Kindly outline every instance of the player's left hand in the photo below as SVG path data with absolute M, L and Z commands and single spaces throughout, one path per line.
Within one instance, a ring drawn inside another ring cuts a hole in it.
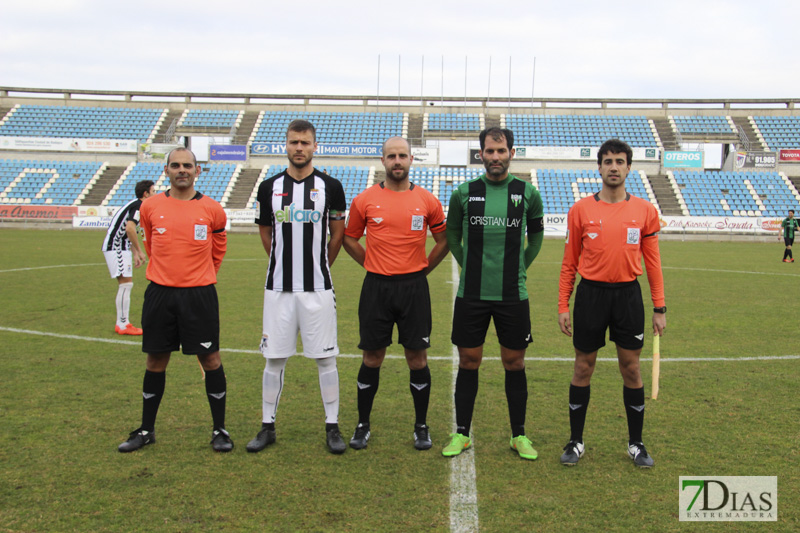
M 666 315 L 663 313 L 653 313 L 653 334 L 659 336 L 663 335 L 666 328 Z

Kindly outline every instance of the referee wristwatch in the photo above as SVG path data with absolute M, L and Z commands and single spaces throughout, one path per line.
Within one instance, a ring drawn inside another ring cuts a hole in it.
M 661 307 L 655 307 L 653 308 L 653 312 L 656 313 L 665 314 L 667 310 L 667 307 L 665 306 Z

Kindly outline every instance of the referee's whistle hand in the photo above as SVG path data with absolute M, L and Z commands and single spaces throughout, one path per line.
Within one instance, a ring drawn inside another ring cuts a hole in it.
M 559 327 L 564 334 L 571 337 L 572 336 L 571 325 L 570 319 L 569 312 L 565 312 L 563 313 L 559 313 L 558 318 Z

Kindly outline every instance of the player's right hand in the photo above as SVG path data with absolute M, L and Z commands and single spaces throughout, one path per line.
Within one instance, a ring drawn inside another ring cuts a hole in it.
M 564 334 L 570 337 L 572 336 L 572 332 L 570 319 L 569 312 L 565 312 L 563 313 L 559 313 L 558 318 L 559 327 Z

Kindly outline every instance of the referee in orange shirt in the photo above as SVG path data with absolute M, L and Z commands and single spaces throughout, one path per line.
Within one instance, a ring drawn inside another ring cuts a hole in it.
M 631 168 L 632 150 L 625 142 L 612 138 L 599 148 L 597 159 L 603 185 L 600 191 L 575 203 L 569 212 L 567 234 L 559 284 L 558 322 L 562 332 L 573 338 L 576 356 L 569 394 L 570 440 L 564 448 L 561 464 L 575 466 L 584 452 L 583 431 L 590 394 L 590 382 L 595 366 L 598 350 L 605 345 L 606 330 L 610 328 L 610 340 L 616 344 L 619 366 L 624 385 L 623 396 L 629 431 L 628 455 L 638 467 L 652 467 L 654 462 L 642 442 L 645 396 L 639 365 L 645 329 L 644 308 L 637 276 L 642 274 L 641 260 L 643 256 L 654 306 L 652 319 L 653 335 L 662 335 L 666 327 L 664 289 L 657 233 L 660 229 L 659 215 L 655 207 L 645 200 L 633 196 L 626 191 L 625 181 Z M 574 302 L 574 337 L 569 312 L 569 301 L 577 273 L 581 275 Z
M 147 199 L 140 208 L 140 223 L 143 230 L 145 247 L 150 260 L 145 276 L 151 283 L 147 286 L 142 310 L 143 352 L 147 353 L 146 368 L 142 389 L 143 403 L 141 426 L 129 434 L 128 440 L 119 445 L 119 452 L 132 452 L 155 442 L 154 424 L 165 389 L 166 371 L 172 352 L 181 348 L 184 354 L 195 354 L 205 373 L 205 387 L 213 421 L 211 448 L 219 452 L 230 452 L 234 445 L 225 427 L 227 385 L 219 350 L 219 307 L 215 283 L 227 246 L 225 212 L 219 203 L 195 189 L 195 181 L 201 171 L 193 153 L 185 148 L 175 148 L 168 156 L 164 171 L 170 182 L 170 190 Z
M 370 437 L 370 415 L 379 383 L 380 368 L 386 355 L 386 348 L 391 345 L 394 323 L 398 328 L 398 342 L 404 346 L 405 357 L 410 370 L 410 387 L 415 409 L 414 443 L 417 450 L 430 450 L 432 443 L 426 420 L 432 379 L 426 362 L 432 326 L 430 294 L 426 277 L 448 253 L 445 231 L 446 225 L 441 203 L 429 191 L 409 181 L 409 172 L 413 159 L 409 143 L 404 138 L 394 137 L 384 141 L 381 160 L 386 170 L 386 180 L 361 192 L 352 202 L 346 227 L 343 245 L 350 256 L 367 270 L 362 289 L 359 305 L 360 341 L 359 348 L 363 350 L 363 361 L 357 377 L 359 421 L 349 445 L 356 450 L 366 448 Z M 426 255 L 427 235 L 429 228 L 435 241 L 433 249 Z M 366 228 L 366 250 L 359 242 Z

